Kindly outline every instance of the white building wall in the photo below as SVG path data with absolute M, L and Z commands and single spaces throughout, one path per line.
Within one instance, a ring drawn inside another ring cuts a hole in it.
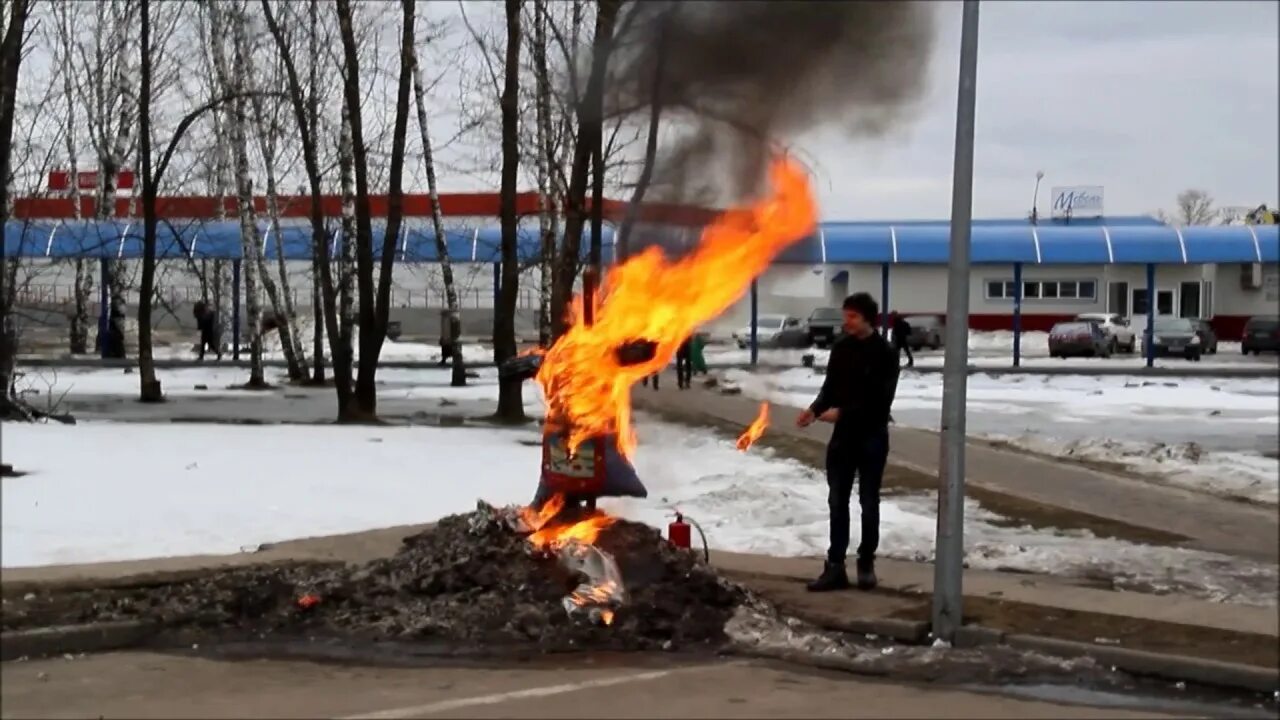
M 1218 264 L 1214 283 L 1215 299 L 1215 313 L 1219 315 L 1248 316 L 1263 314 L 1276 314 L 1280 305 L 1280 264 L 1267 264 L 1260 266 L 1257 272 L 1257 287 L 1245 274 L 1254 275 L 1254 265 L 1232 264 Z

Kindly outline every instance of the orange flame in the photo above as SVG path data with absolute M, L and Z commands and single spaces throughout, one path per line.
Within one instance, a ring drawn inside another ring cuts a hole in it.
M 557 518 L 565 504 L 564 495 L 557 494 L 549 499 L 536 511 L 527 507 L 521 508 L 520 513 L 526 527 L 533 531 L 527 540 L 541 549 L 557 550 L 574 540 L 588 545 L 592 544 L 603 530 L 615 522 L 615 518 L 597 511 L 583 519 L 575 521 L 565 521 Z
M 603 530 L 614 523 L 616 519 L 598 511 L 592 511 L 586 518 L 579 520 L 565 519 L 558 517 L 565 505 L 564 495 L 556 494 L 537 510 L 527 507 L 520 508 L 521 519 L 532 533 L 527 540 L 536 547 L 545 551 L 560 551 L 568 547 L 570 553 L 581 552 L 583 546 L 591 546 Z M 566 602 L 581 608 L 594 606 L 598 611 L 598 619 L 605 625 L 612 625 L 615 613 L 607 605 L 618 600 L 622 592 L 621 584 L 613 579 L 596 578 L 594 585 L 586 583 L 580 585 L 565 598 Z
M 763 273 L 779 252 L 814 231 L 818 211 L 803 167 L 788 157 L 778 157 L 770 167 L 771 193 L 755 204 L 726 211 L 703 231 L 698 247 L 686 257 L 671 262 L 660 249 L 652 246 L 609 271 L 597 298 L 593 325 L 582 323 L 582 298 L 576 298 L 571 326 L 546 353 L 537 377 L 547 403 L 546 432 L 566 432 L 571 453 L 589 438 L 616 435 L 618 449 L 629 459 L 636 445 L 630 414 L 630 387 L 638 381 L 666 367 L 679 347 L 698 327 L 722 313 L 745 291 L 752 279 Z M 655 342 L 657 351 L 651 360 L 633 365 L 621 365 L 615 350 L 635 339 Z
M 736 444 L 737 449 L 744 452 L 756 442 L 763 434 L 769 423 L 769 404 L 766 402 L 761 404 L 759 412 L 756 418 L 738 438 Z

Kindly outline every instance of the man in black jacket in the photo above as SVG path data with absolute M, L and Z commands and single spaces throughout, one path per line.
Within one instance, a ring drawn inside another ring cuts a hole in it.
M 807 586 L 810 591 L 825 591 L 849 587 L 845 563 L 850 531 L 850 502 L 855 475 L 858 479 L 861 514 L 861 542 L 857 550 L 857 584 L 860 589 L 875 588 L 874 560 L 879 540 L 879 508 L 881 483 L 889 449 L 888 422 L 899 370 L 897 354 L 873 326 L 879 311 L 876 302 L 867 293 L 857 293 L 845 299 L 843 309 L 845 334 L 832 348 L 823 385 L 815 401 L 797 417 L 797 425 L 804 427 L 819 419 L 835 425 L 827 449 L 826 466 L 829 489 L 830 544 L 823 574 Z
M 907 359 L 907 368 L 913 367 L 914 361 L 909 341 L 912 328 L 905 318 L 895 311 L 891 316 L 892 346 L 899 354 L 905 352 Z

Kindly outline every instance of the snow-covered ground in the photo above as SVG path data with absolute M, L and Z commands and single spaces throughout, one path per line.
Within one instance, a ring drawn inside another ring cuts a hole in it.
M 3 480 L 2 565 L 14 567 L 240 551 L 268 542 L 429 521 L 474 507 L 477 498 L 500 504 L 526 503 L 535 489 L 540 457 L 537 428 L 512 430 L 410 427 L 179 425 L 98 422 L 76 425 L 6 425 L 5 459 L 31 474 Z M 717 435 L 641 417 L 637 469 L 650 488 L 650 499 L 609 501 L 606 510 L 662 527 L 676 506 L 702 525 L 713 548 L 781 555 L 818 555 L 826 548 L 826 482 L 816 471 L 758 447 L 745 455 Z M 1274 605 L 1275 568 L 1196 551 L 1146 546 L 1094 537 L 1088 533 L 1000 527 L 995 516 L 970 505 L 967 512 L 968 563 L 974 568 L 1011 569 L 1074 576 L 1108 574 L 1125 584 L 1189 593 L 1231 602 Z M 933 504 L 923 497 L 887 498 L 882 507 L 882 556 L 925 561 L 930 558 L 935 524 Z M 122 449 L 133 462 L 122 462 Z
M 399 342 L 388 340 L 384 344 L 378 359 L 388 362 L 439 362 L 441 355 L 439 343 Z M 193 336 L 192 341 L 167 345 L 155 348 L 154 355 L 157 359 L 194 359 L 198 357 Z M 491 346 L 479 344 L 463 344 L 463 357 L 466 362 L 487 364 L 493 362 L 493 350 Z M 278 333 L 272 332 L 264 336 L 263 352 L 265 360 L 284 361 L 284 356 Z M 303 323 L 300 328 L 300 336 L 305 339 L 304 349 L 309 358 L 312 350 L 312 326 L 308 323 Z M 357 358 L 359 357 L 359 328 L 353 328 L 352 346 Z M 241 359 L 247 359 L 248 337 L 242 337 Z M 229 334 L 224 333 L 224 342 L 229 344 L 231 340 Z M 325 358 L 330 357 L 326 343 Z M 224 357 L 231 357 L 229 352 Z
M 1144 367 L 1145 360 L 1140 353 L 1115 355 L 1109 359 L 1087 358 L 1051 359 L 1048 352 L 1048 334 L 1044 332 L 1028 332 L 1022 334 L 1020 350 L 1022 366 L 1031 367 L 1078 367 L 1084 370 L 1097 367 Z M 1013 333 L 1006 331 L 974 331 L 969 333 L 968 347 L 970 364 L 982 368 L 1000 368 L 1012 365 Z M 1193 365 L 1199 369 L 1216 368 L 1261 367 L 1280 370 L 1276 356 L 1243 356 L 1238 342 L 1219 341 L 1218 353 L 1204 356 L 1203 360 Z M 770 366 L 801 366 L 805 354 L 814 354 L 817 366 L 825 365 L 829 350 L 811 349 L 760 349 L 759 363 Z M 714 365 L 742 365 L 750 362 L 750 351 L 731 345 L 709 345 L 705 352 L 707 363 Z M 942 367 L 944 351 L 923 349 L 915 353 L 916 364 L 923 368 Z M 1155 358 L 1155 365 L 1159 367 L 1185 367 L 1192 364 L 1181 358 Z
M 967 380 L 967 431 L 1037 452 L 1121 464 L 1145 476 L 1198 491 L 1277 504 L 1280 464 L 1275 457 L 1280 427 L 1280 380 L 1269 378 L 1147 378 L 1128 376 L 1046 375 L 974 375 Z M 772 371 L 723 370 L 723 378 L 741 387 L 745 395 L 794 407 L 808 406 L 820 387 L 824 376 L 808 368 Z M 894 418 L 900 425 L 938 429 L 943 381 L 939 375 L 903 371 L 894 405 Z

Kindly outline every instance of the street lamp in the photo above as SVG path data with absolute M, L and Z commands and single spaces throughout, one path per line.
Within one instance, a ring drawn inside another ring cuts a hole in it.
M 932 615 L 934 637 L 951 642 L 962 621 L 963 525 L 967 375 L 967 356 L 970 280 L 970 256 L 979 5 L 978 0 L 963 0 L 962 23 L 947 293 L 946 342 L 943 376 L 937 524 Z
M 1033 205 L 1030 217 L 1032 226 L 1038 224 L 1038 191 L 1040 183 L 1044 176 L 1044 171 L 1037 171 L 1035 176 L 1036 180 L 1035 187 L 1033 194 Z

